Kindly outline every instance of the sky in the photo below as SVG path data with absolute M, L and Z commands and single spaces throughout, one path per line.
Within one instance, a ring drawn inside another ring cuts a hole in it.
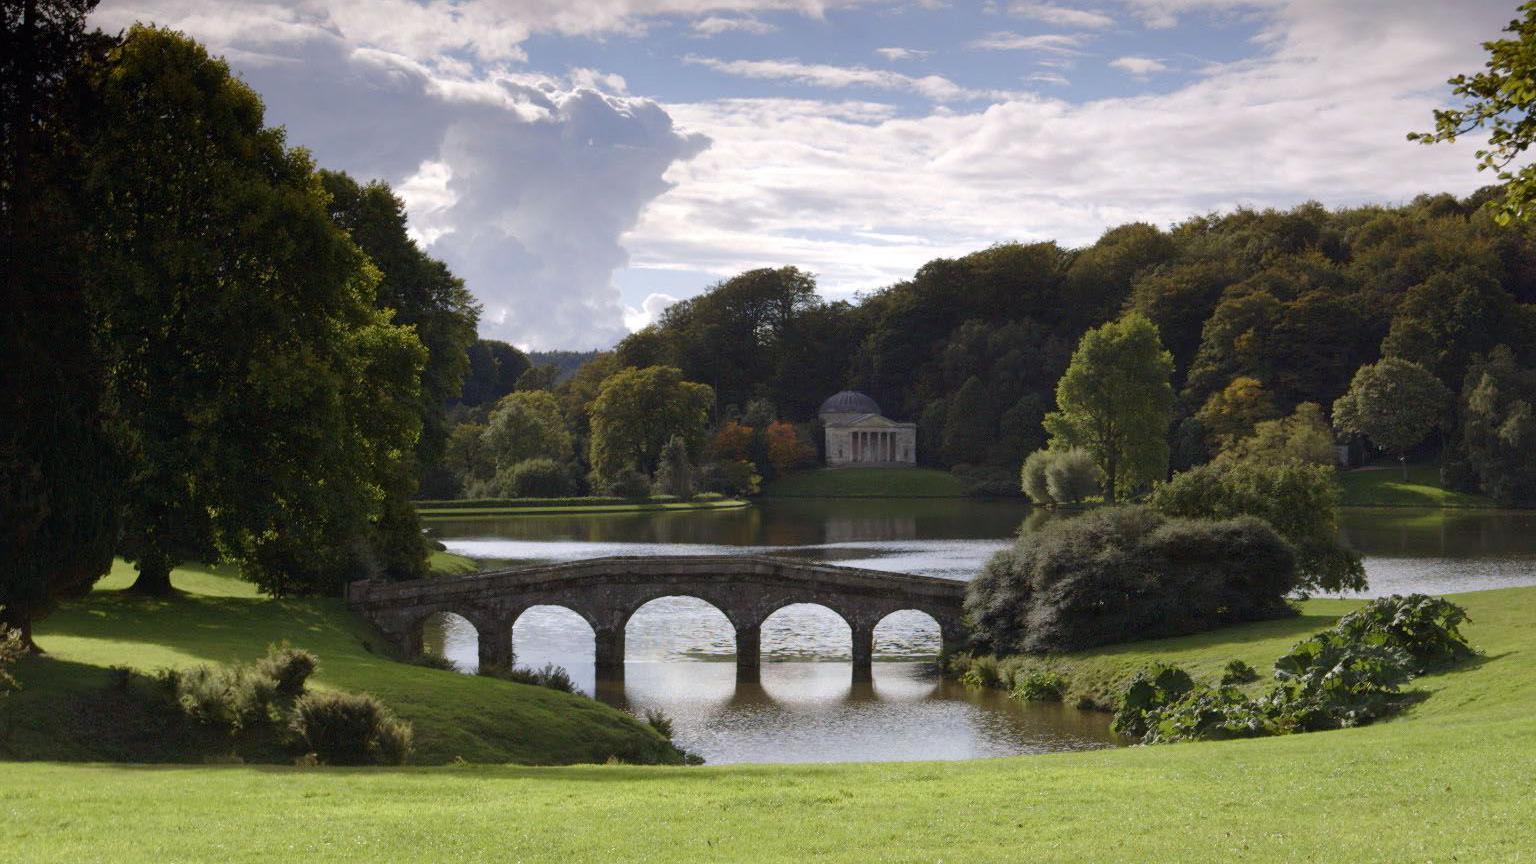
M 745 269 L 794 265 L 815 274 L 824 297 L 846 300 L 908 277 L 924 262 L 1011 241 L 1090 245 L 1106 228 L 1136 220 L 1166 227 L 1193 215 L 1236 208 L 1405 202 L 1421 192 L 1468 193 L 1489 180 L 1474 170 L 1475 139 L 1431 148 L 1405 141 L 1450 97 L 1446 78 L 1482 66 L 1482 48 L 1514 15 L 1514 0 L 951 0 L 103 0 L 94 21 L 112 31 L 138 21 L 176 28 L 202 41 L 263 96 L 269 118 L 326 167 L 390 183 L 406 202 L 413 235 L 461 276 L 483 306 L 480 334 L 536 350 L 607 348 L 675 302 Z

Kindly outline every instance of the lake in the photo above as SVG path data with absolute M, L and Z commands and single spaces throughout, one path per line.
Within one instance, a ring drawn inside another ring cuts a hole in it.
M 677 743 L 715 763 L 960 759 L 1115 746 L 1106 715 L 1053 705 L 1022 704 L 994 691 L 971 691 L 939 676 L 934 664 L 939 644 L 937 625 L 920 613 L 896 613 L 876 630 L 875 681 L 861 684 L 851 682 L 848 627 L 830 609 L 790 605 L 763 624 L 761 684 L 735 682 L 733 630 L 722 614 L 700 600 L 669 596 L 641 607 L 628 624 L 626 678 L 620 683 L 595 680 L 592 630 L 575 612 L 539 606 L 522 615 L 514 630 L 514 653 L 521 666 L 564 666 L 585 692 L 637 714 L 657 707 L 673 718 Z M 1052 516 L 1019 502 L 955 500 L 779 499 L 736 510 L 633 514 L 556 515 L 431 521 L 431 526 L 451 550 L 492 566 L 617 555 L 774 554 L 882 570 L 968 579 L 1020 530 L 1032 531 Z M 1443 593 L 1536 584 L 1536 512 L 1377 510 L 1345 510 L 1340 525 L 1345 540 L 1364 555 L 1371 595 L 1413 592 Z M 463 619 L 446 616 L 427 631 L 427 645 L 469 671 L 477 664 L 476 634 Z

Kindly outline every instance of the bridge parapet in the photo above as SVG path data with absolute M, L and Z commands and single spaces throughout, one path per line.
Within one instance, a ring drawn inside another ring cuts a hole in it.
M 479 632 L 482 664 L 511 665 L 511 624 L 531 606 L 551 605 L 569 608 L 587 620 L 596 635 L 598 672 L 605 677 L 622 675 L 625 625 L 636 610 L 650 601 L 665 596 L 694 596 L 718 608 L 737 630 L 738 669 L 744 679 L 756 677 L 759 660 L 758 632 L 765 618 L 784 606 L 800 603 L 823 605 L 840 615 L 852 629 L 855 677 L 869 677 L 874 627 L 891 612 L 912 609 L 928 614 L 939 624 L 946 650 L 959 646 L 965 636 L 960 614 L 966 585 L 956 580 L 855 568 L 772 556 L 641 556 L 601 558 L 516 568 L 452 578 L 392 583 L 365 581 L 348 586 L 348 606 L 366 616 L 406 652 L 420 652 L 421 624 L 431 615 L 448 611 L 466 618 Z

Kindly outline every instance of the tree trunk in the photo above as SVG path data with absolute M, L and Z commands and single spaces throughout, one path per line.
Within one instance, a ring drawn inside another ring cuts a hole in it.
M 33 622 L 31 614 L 23 611 L 6 608 L 0 618 L 0 626 L 16 630 L 19 634 L 23 650 L 31 654 L 40 654 L 45 653 L 35 642 L 33 638 Z
M 1409 477 L 1406 464 L 1406 451 L 1401 453 L 1399 458 L 1401 470 L 1402 480 L 1407 483 Z
M 174 591 L 170 579 L 170 562 L 141 560 L 138 565 L 138 577 L 129 590 L 132 593 L 144 596 L 163 597 L 171 595 Z

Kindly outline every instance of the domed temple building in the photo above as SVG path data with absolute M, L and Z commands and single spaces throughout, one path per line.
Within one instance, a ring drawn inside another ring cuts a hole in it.
M 905 467 L 915 465 L 917 424 L 897 422 L 882 416 L 879 405 L 867 395 L 852 391 L 841 391 L 822 402 L 818 415 L 825 429 L 825 450 L 827 463 L 831 468 L 855 465 L 875 467 Z

